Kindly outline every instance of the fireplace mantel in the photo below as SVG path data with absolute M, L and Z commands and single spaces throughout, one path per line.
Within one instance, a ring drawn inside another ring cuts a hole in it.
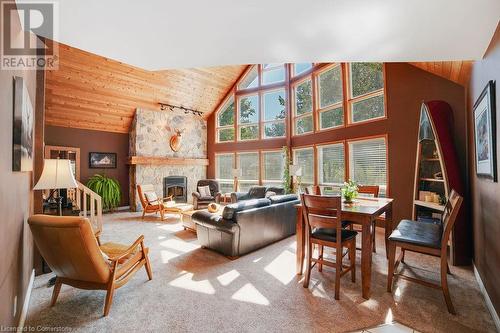
M 129 159 L 128 164 L 135 165 L 193 165 L 206 166 L 209 164 L 209 160 L 204 158 L 186 158 L 164 157 L 140 156 L 130 156 Z

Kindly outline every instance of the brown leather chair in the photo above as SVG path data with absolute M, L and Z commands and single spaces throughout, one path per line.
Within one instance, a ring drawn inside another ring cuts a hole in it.
M 53 292 L 51 306 L 55 305 L 62 283 L 81 289 L 100 290 L 107 290 L 104 311 L 104 316 L 108 315 L 112 302 L 114 290 L 124 285 L 133 275 L 136 271 L 145 266 L 149 279 L 152 280 L 152 273 L 148 255 L 148 249 L 145 248 L 142 235 L 130 246 L 111 243 L 106 243 L 99 246 L 88 218 L 81 217 L 34 215 L 28 221 L 37 247 L 50 268 L 56 275 L 56 281 Z

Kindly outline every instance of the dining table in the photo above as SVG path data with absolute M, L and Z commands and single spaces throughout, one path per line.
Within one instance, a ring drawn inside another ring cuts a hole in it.
M 393 203 L 394 200 L 390 198 L 355 198 L 352 203 L 348 203 L 342 202 L 341 218 L 352 222 L 361 226 L 361 267 L 362 297 L 366 299 L 370 298 L 373 241 L 372 234 L 375 220 L 384 221 L 386 257 L 388 253 L 388 239 L 393 229 L 392 217 Z M 303 271 L 306 244 L 305 243 L 305 236 L 306 228 L 303 215 L 302 204 L 298 204 L 294 206 L 297 210 L 296 233 L 297 246 L 296 249 L 296 269 L 297 275 L 301 275 Z

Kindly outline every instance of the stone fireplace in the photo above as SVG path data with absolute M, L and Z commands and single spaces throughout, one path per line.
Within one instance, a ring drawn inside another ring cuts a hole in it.
M 187 202 L 187 176 L 168 176 L 163 179 L 163 197 L 172 196 L 172 199 L 177 202 Z
M 182 177 L 185 181 L 182 196 L 180 194 L 180 185 L 171 189 L 178 198 L 173 200 L 181 202 L 192 202 L 191 192 L 196 191 L 197 180 L 206 179 L 207 140 L 207 128 L 205 120 L 197 116 L 175 112 L 137 109 L 131 127 L 129 152 L 131 157 L 130 166 L 130 205 L 133 210 L 141 210 L 140 200 L 138 199 L 136 187 L 137 184 L 152 184 L 158 196 L 164 195 L 165 183 L 164 179 L 174 177 L 178 180 Z M 174 134 L 176 129 L 183 129 L 181 140 L 181 147 L 178 152 L 172 151 L 169 145 L 169 139 Z

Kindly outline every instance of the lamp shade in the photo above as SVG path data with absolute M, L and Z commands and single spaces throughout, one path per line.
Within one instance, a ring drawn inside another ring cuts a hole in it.
M 235 177 L 241 177 L 242 173 L 242 170 L 240 169 L 232 169 L 232 176 Z
M 300 165 L 294 164 L 295 165 L 290 165 L 289 170 L 291 175 L 294 176 L 302 176 L 302 169 Z
M 45 159 L 43 171 L 41 176 L 34 188 L 34 190 L 59 189 L 74 188 L 78 187 L 77 181 L 75 179 L 71 168 L 71 164 L 70 160 L 60 159 Z

